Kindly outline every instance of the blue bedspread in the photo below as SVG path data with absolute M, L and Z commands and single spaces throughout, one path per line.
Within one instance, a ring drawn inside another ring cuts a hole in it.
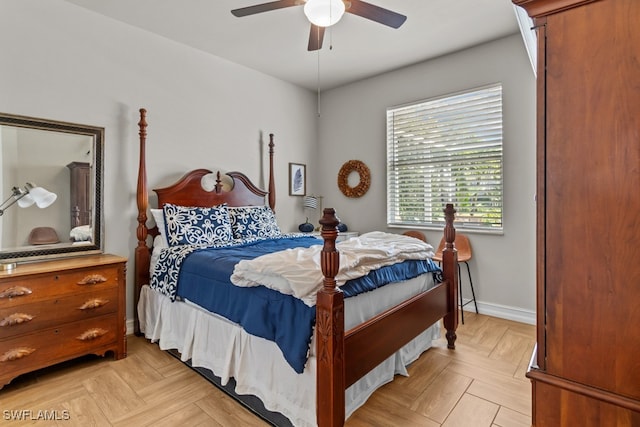
M 268 253 L 293 247 L 307 247 L 321 242 L 313 237 L 297 237 L 264 240 L 247 244 L 221 248 L 194 248 L 181 260 L 175 290 L 175 295 L 195 303 L 240 325 L 249 333 L 275 342 L 281 350 L 285 358 L 295 371 L 300 373 L 304 370 L 315 323 L 315 307 L 309 307 L 300 300 L 290 295 L 285 295 L 262 286 L 245 288 L 233 285 L 230 280 L 235 264 L 241 260 L 254 258 Z M 427 272 L 439 273 L 439 267 L 429 259 L 418 261 L 407 261 L 374 271 L 362 278 L 350 281 L 341 287 L 347 298 L 394 281 L 405 280 Z M 151 282 L 163 282 L 167 279 L 156 278 Z

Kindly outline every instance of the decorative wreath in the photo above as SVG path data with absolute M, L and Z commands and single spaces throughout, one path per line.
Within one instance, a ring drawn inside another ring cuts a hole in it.
M 337 182 L 339 188 L 344 195 L 351 198 L 358 198 L 363 196 L 368 191 L 371 182 L 370 171 L 368 167 L 362 161 L 356 160 L 348 160 L 339 170 Z M 355 187 L 351 187 L 348 182 L 349 177 L 352 172 L 356 172 L 359 177 L 359 183 Z

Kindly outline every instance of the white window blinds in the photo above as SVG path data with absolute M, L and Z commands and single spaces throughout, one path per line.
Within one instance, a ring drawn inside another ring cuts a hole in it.
M 502 88 L 501 83 L 428 100 L 414 104 L 389 108 L 387 114 L 387 225 L 432 226 L 440 227 L 444 222 L 443 209 L 447 203 L 453 203 L 456 209 L 456 228 L 502 230 L 503 185 L 502 180 Z

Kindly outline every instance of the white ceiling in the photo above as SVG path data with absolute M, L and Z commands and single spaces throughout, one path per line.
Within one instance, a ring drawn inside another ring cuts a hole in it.
M 322 51 L 307 52 L 309 24 L 304 15 L 302 6 L 291 7 L 240 18 L 234 17 L 229 10 L 267 2 L 271 0 L 65 0 L 74 4 L 198 49 L 312 90 L 331 88 L 519 32 L 519 29 L 511 0 L 368 0 L 369 3 L 406 15 L 408 20 L 398 30 L 346 13 L 340 22 L 326 31 Z

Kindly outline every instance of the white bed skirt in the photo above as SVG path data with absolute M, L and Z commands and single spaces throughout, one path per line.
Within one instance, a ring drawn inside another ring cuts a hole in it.
M 191 360 L 193 367 L 205 367 L 221 378 L 222 384 L 226 385 L 231 376 L 236 380 L 236 394 L 252 394 L 261 399 L 266 409 L 281 413 L 291 420 L 295 426 L 306 427 L 316 426 L 316 403 L 315 374 L 316 370 L 315 341 L 311 345 L 312 350 L 303 374 L 296 373 L 285 360 L 275 343 L 246 333 L 240 326 L 222 317 L 211 313 L 192 303 L 179 301 L 172 303 L 169 298 L 147 287 L 143 286 L 138 305 L 140 327 L 146 338 L 158 343 L 162 350 L 175 349 L 180 352 L 183 361 Z M 406 366 L 418 358 L 422 352 L 431 347 L 432 340 L 439 337 L 439 327 L 436 323 L 346 390 L 346 418 L 362 405 L 377 388 L 393 380 L 395 374 L 407 375 Z M 434 286 L 430 273 L 409 281 L 393 284 L 345 300 L 345 325 L 347 329 L 400 302 L 419 291 Z

